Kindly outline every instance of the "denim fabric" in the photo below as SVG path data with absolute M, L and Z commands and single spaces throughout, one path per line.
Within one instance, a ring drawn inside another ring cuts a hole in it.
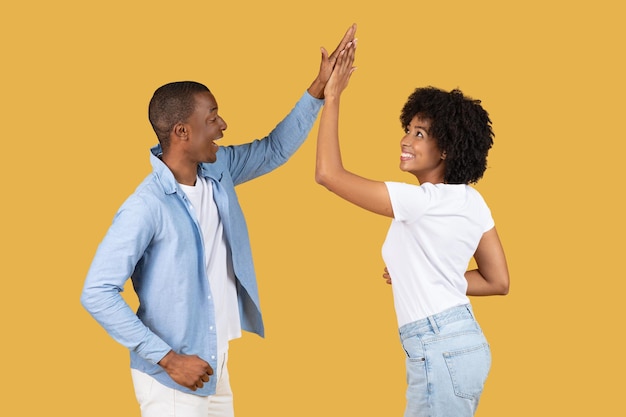
M 406 354 L 407 386 L 405 417 L 468 417 L 474 415 L 491 365 L 491 357 L 490 348 L 479 325 L 475 320 L 471 306 L 469 304 L 455 307 L 418 321 L 402 326 L 399 331 L 403 348 Z
M 131 367 L 151 376 L 165 386 L 192 394 L 204 396 L 216 393 L 214 379 L 195 392 L 176 384 L 157 363 L 172 349 L 181 354 L 196 354 L 208 362 L 215 370 L 217 365 L 217 340 L 212 296 L 206 274 L 201 231 L 191 204 L 168 168 L 158 157 L 161 149 L 157 146 L 151 149 L 150 160 L 154 170 L 119 209 L 91 264 L 81 295 L 82 304 L 113 338 L 130 350 Z M 214 197 L 229 246 L 235 273 L 242 329 L 264 335 L 264 330 L 248 233 L 244 217 L 235 192 L 235 186 L 269 172 L 287 161 L 306 139 L 324 102 L 305 93 L 285 119 L 265 138 L 241 145 L 219 147 L 216 163 L 200 164 L 197 174 L 211 181 L 215 189 Z M 130 276 L 140 304 L 136 314 L 127 305 L 120 293 Z

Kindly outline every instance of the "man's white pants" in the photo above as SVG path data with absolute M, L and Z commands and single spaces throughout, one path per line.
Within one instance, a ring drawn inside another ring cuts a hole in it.
M 234 417 L 233 398 L 227 366 L 228 355 L 226 352 L 218 362 L 216 394 L 206 397 L 186 393 L 166 387 L 147 374 L 131 369 L 132 376 L 136 397 L 141 409 L 142 417 Z

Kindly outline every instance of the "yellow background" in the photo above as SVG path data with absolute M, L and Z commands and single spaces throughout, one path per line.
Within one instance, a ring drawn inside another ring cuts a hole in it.
M 147 148 L 157 141 L 147 121 L 147 103 L 155 88 L 172 80 L 194 79 L 212 88 L 229 127 L 221 144 L 239 143 L 264 135 L 291 108 L 318 72 L 320 45 L 332 50 L 349 24 L 358 22 L 358 68 L 343 101 L 341 136 L 346 167 L 374 179 L 413 182 L 411 177 L 398 171 L 399 111 L 409 93 L 417 86 L 457 87 L 483 102 L 493 120 L 496 139 L 485 178 L 477 186 L 490 204 L 507 252 L 512 281 L 510 296 L 473 299 L 476 313 L 493 348 L 493 366 L 477 416 L 617 415 L 623 407 L 624 266 L 623 174 L 625 85 L 623 10 L 617 1 L 383 1 L 178 1 L 38 2 L 5 2 L 0 6 L 2 163 L 1 269 L 2 273 L 0 387 L 3 415 L 139 416 L 129 376 L 127 350 L 114 342 L 80 306 L 79 295 L 89 264 L 118 207 L 150 171 Z M 231 346 L 231 373 L 237 416 L 400 416 L 404 406 L 404 361 L 397 337 L 390 288 L 383 283 L 380 250 L 389 222 L 339 200 L 313 181 L 315 126 L 307 143 L 284 168 L 238 188 L 249 225 L 267 331 L 266 339 L 247 334 Z

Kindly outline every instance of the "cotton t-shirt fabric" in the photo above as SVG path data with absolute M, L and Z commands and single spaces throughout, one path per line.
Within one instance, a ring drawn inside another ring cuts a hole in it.
M 426 183 L 419 185 L 394 182 L 385 182 L 395 214 L 382 249 L 382 255 L 393 281 L 392 286 L 396 313 L 399 327 L 435 314 L 452 307 L 470 302 L 466 295 L 467 283 L 464 274 L 483 234 L 495 226 L 489 209 L 479 192 L 470 186 L 463 184 L 436 184 Z
M 211 183 L 205 178 L 198 176 L 194 186 L 179 184 L 188 197 L 195 212 L 201 228 L 205 251 L 205 266 L 209 283 L 214 300 L 214 305 L 216 321 L 218 357 L 221 357 L 228 349 L 228 341 L 241 337 L 240 313 L 238 308 L 236 284 L 231 258 L 228 253 L 229 250 L 223 230 L 223 225 L 218 214 L 217 207 L 213 197 L 213 188 Z

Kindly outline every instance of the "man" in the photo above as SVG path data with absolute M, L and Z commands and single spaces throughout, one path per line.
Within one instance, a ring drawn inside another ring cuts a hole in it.
M 264 331 L 247 229 L 234 186 L 269 172 L 286 162 L 308 136 L 323 102 L 323 92 L 337 56 L 354 37 L 356 29 L 354 24 L 347 31 L 335 51 L 330 56 L 322 47 L 322 60 L 317 77 L 289 114 L 267 137 L 243 145 L 220 147 L 215 143 L 227 128 L 226 122 L 219 116 L 217 100 L 204 85 L 194 82 L 174 82 L 156 89 L 149 106 L 149 118 L 160 144 L 152 148 L 150 157 L 153 171 L 119 209 L 111 226 L 96 253 L 85 282 L 81 298 L 82 304 L 113 338 L 130 350 L 131 368 L 136 395 L 144 417 L 169 415 L 176 408 L 176 416 L 232 416 L 234 412 L 227 368 L 228 341 L 241 336 L 242 329 L 264 336 Z M 130 276 L 140 304 L 135 315 L 120 294 Z

